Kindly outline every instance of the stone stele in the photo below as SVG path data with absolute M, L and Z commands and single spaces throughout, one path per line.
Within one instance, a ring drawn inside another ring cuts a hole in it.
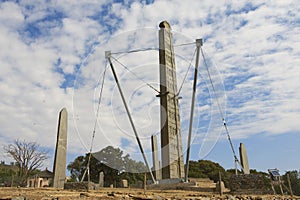
M 64 108 L 60 111 L 59 116 L 58 125 L 57 138 L 55 154 L 54 166 L 53 173 L 54 171 L 53 187 L 56 188 L 64 188 L 64 184 L 66 176 L 66 159 L 67 139 L 67 129 L 68 123 L 67 125 L 68 119 L 67 112 L 66 108 Z
M 160 95 L 157 95 L 160 97 L 161 113 L 161 128 L 162 170 L 162 179 L 169 179 L 184 178 L 184 167 L 182 149 L 182 143 L 179 111 L 177 93 L 177 89 L 176 70 L 174 53 L 173 44 L 173 38 L 170 26 L 168 22 L 164 21 L 159 24 L 160 29 L 159 32 L 159 47 L 160 81 Z
M 99 187 L 104 187 L 104 173 L 102 170 L 99 174 Z
M 243 173 L 246 174 L 250 174 L 249 166 L 248 161 L 248 159 L 245 146 L 243 143 L 240 143 L 239 151 L 240 155 L 241 164 L 243 168 Z
M 157 137 L 156 135 L 152 135 L 151 138 L 152 150 L 153 166 L 153 170 L 152 170 L 154 173 L 155 180 L 161 180 L 161 175 L 160 171 L 161 172 L 160 168 L 159 161 L 158 146 Z

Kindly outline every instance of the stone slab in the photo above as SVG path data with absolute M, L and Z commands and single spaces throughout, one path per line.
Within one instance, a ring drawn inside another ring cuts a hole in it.
M 59 115 L 58 126 L 57 137 L 55 155 L 53 172 L 54 174 L 53 183 L 53 187 L 56 188 L 63 188 L 64 186 L 66 175 L 66 163 L 67 143 L 67 132 L 68 120 L 68 116 L 66 108 L 64 108 L 60 111 Z
M 239 151 L 240 155 L 241 164 L 243 168 L 243 173 L 246 174 L 250 174 L 250 172 L 248 160 L 246 149 L 244 144 L 242 143 L 240 143 Z
M 159 161 L 158 148 L 157 136 L 156 135 L 152 135 L 151 138 L 152 151 L 153 165 L 153 169 L 155 180 L 161 180 L 161 173 Z

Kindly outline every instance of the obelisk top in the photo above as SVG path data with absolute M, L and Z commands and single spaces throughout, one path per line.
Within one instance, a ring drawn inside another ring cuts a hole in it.
M 159 25 L 160 28 L 165 28 L 171 30 L 171 28 L 170 24 L 166 21 L 162 21 Z
M 64 108 L 62 108 L 60 112 L 64 112 L 62 111 L 67 112 L 67 110 L 64 106 Z

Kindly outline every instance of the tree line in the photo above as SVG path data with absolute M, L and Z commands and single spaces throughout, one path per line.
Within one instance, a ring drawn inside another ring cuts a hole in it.
M 89 153 L 79 156 L 67 165 L 67 168 L 71 175 L 69 182 L 70 181 L 77 182 L 82 180 L 87 181 L 87 176 L 83 177 L 86 170 L 87 164 L 90 156 L 90 178 L 91 182 L 99 183 L 99 176 L 100 172 L 104 172 L 104 187 L 113 184 L 118 187 L 120 180 L 124 179 L 128 180 L 128 184 L 132 186 L 136 185 L 139 182 L 144 180 L 144 175 L 147 170 L 143 162 L 132 159 L 129 154 L 125 154 L 120 148 L 115 148 L 111 146 L 108 146 L 96 153 L 92 153 L 91 158 Z M 5 165 L 2 161 L 0 164 L 0 186 L 6 186 L 10 185 L 19 186 L 25 186 L 28 178 L 38 173 L 43 165 L 43 163 L 48 157 L 48 153 L 44 150 L 36 143 L 16 140 L 14 143 L 4 146 L 3 148 L 6 154 L 14 160 L 14 165 Z M 207 160 L 199 160 L 197 161 L 190 161 L 189 174 L 189 178 L 208 178 L 216 182 L 219 180 L 219 172 L 226 186 L 228 186 L 230 176 L 235 173 L 235 169 L 225 170 L 220 164 Z M 300 195 L 300 173 L 296 170 L 285 172 L 282 176 L 283 184 L 287 185 L 289 176 L 293 193 L 296 195 Z M 265 182 L 271 186 L 269 174 L 264 172 L 259 172 L 254 169 L 250 169 L 250 174 L 259 174 L 264 177 L 266 177 Z M 149 173 L 147 173 L 148 179 L 150 179 Z M 284 192 L 288 192 L 284 187 Z
M 130 185 L 137 184 L 138 181 L 143 181 L 144 174 L 142 172 L 146 172 L 146 168 L 143 162 L 138 162 L 130 158 L 128 154 L 124 155 L 123 151 L 119 148 L 115 148 L 111 146 L 108 146 L 100 151 L 92 154 L 90 161 L 90 177 L 92 182 L 99 183 L 99 176 L 100 172 L 104 172 L 104 186 L 108 186 L 112 184 L 116 186 L 119 184 L 122 179 L 126 179 Z M 87 176 L 83 177 L 85 173 L 88 161 L 90 155 L 86 154 L 85 156 L 79 156 L 72 162 L 68 164 L 67 169 L 70 171 L 71 177 L 70 181 L 79 181 L 83 180 L 87 182 L 88 178 Z

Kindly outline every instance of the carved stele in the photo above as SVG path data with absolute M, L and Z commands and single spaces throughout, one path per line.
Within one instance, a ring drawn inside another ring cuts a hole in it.
M 152 135 L 151 137 L 152 151 L 153 166 L 153 170 L 152 170 L 154 173 L 155 180 L 161 180 L 161 173 L 159 161 L 158 146 L 157 137 L 156 135 Z
M 160 92 L 161 118 L 161 132 L 162 164 L 162 179 L 183 178 L 184 176 L 184 168 L 182 150 L 182 144 L 180 124 L 180 120 L 178 104 L 178 99 L 176 95 L 177 91 L 176 69 L 175 62 L 173 44 L 173 38 L 170 26 L 168 22 L 164 21 L 159 24 L 160 29 L 159 32 L 159 46 L 160 80 Z
M 241 165 L 242 165 L 244 174 L 250 174 L 249 166 L 248 161 L 248 159 L 245 146 L 243 143 L 240 143 L 239 151 L 240 155 Z
M 63 188 L 66 176 L 66 159 L 67 139 L 67 129 L 68 123 L 67 125 L 68 119 L 67 112 L 66 108 L 63 108 L 60 112 L 59 116 L 58 125 L 57 138 L 55 154 L 54 166 L 53 173 L 54 171 L 53 187 L 56 188 Z

